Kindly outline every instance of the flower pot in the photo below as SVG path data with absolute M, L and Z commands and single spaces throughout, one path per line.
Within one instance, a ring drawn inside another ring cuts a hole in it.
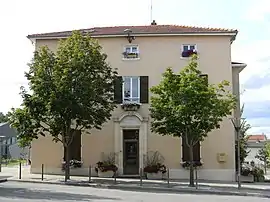
M 153 180 L 156 179 L 163 179 L 164 174 L 161 173 L 163 172 L 158 172 L 156 173 L 146 173 L 147 179 Z
M 254 176 L 252 175 L 245 176 L 241 175 L 240 177 L 240 181 L 243 182 L 254 182 Z
M 112 171 L 108 171 L 104 172 L 98 171 L 98 177 L 105 178 L 112 178 L 114 176 L 114 172 Z
M 125 103 L 121 105 L 122 109 L 125 111 L 136 111 L 140 108 L 140 104 L 134 103 Z

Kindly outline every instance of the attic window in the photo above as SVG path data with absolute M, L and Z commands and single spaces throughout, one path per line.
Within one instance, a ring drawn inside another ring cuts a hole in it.
M 128 60 L 140 59 L 139 58 L 139 49 L 138 45 L 127 45 L 124 47 L 123 58 L 123 59 Z
M 193 55 L 193 54 L 197 54 L 197 48 L 195 44 L 183 44 L 182 47 L 182 57 L 189 57 Z

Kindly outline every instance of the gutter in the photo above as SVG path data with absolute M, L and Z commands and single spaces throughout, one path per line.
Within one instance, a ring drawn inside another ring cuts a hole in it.
M 232 43 L 235 39 L 238 32 L 211 32 L 213 33 L 205 32 L 201 32 L 191 33 L 185 32 L 187 33 L 132 33 L 133 36 L 142 37 L 164 36 L 231 36 L 231 41 Z M 29 35 L 26 37 L 32 41 L 32 39 L 40 40 L 49 39 L 60 39 L 67 38 L 69 37 L 71 33 L 66 33 L 68 34 L 60 34 L 57 36 L 53 35 L 49 36 L 35 35 Z M 114 34 L 94 35 L 94 34 L 89 36 L 96 38 L 105 38 L 120 37 L 124 37 L 127 35 L 124 33 L 122 34 Z M 84 32 L 82 33 L 86 33 L 88 32 Z
M 238 68 L 239 69 L 239 73 L 248 65 L 244 63 L 240 63 L 242 64 L 232 64 L 232 68 Z

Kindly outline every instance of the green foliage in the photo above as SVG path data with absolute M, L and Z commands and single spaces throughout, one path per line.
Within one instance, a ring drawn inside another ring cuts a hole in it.
M 7 114 L 6 116 L 4 113 L 0 112 L 0 123 L 5 122 L 9 121 L 8 120 Z
M 113 89 L 113 83 L 117 76 L 117 72 L 112 69 L 106 62 L 107 55 L 102 53 L 102 49 L 98 42 L 89 36 L 83 36 L 78 32 L 74 32 L 71 37 L 60 42 L 56 53 L 52 52 L 46 47 L 42 47 L 34 53 L 34 59 L 29 63 L 30 70 L 25 75 L 28 81 L 31 92 L 27 92 L 25 88 L 20 89 L 23 100 L 22 109 L 13 109 L 9 121 L 19 132 L 19 138 L 24 143 L 28 143 L 40 136 L 51 135 L 55 142 L 61 141 L 66 148 L 71 144 L 75 130 L 90 129 L 94 128 L 101 129 L 103 123 L 107 121 L 111 116 L 111 112 L 116 106 L 114 102 Z
M 240 131 L 240 157 L 241 165 L 243 164 L 245 159 L 248 155 L 250 151 L 248 149 L 247 142 L 248 138 L 247 131 L 251 128 L 250 124 L 248 124 L 246 120 L 242 119 L 240 125 L 241 126 Z M 238 171 L 237 165 L 238 167 L 237 148 L 237 142 L 236 140 L 235 147 L 235 152 L 236 164 L 236 168 Z M 243 116 L 244 108 L 244 103 L 241 108 L 240 114 L 241 118 Z
M 217 85 L 209 84 L 205 77 L 201 76 L 202 72 L 198 69 L 197 56 L 194 55 L 189 64 L 177 74 L 170 67 L 166 70 L 160 83 L 160 84 L 151 88 L 152 93 L 150 110 L 152 119 L 152 131 L 162 135 L 167 135 L 181 137 L 185 136 L 187 146 L 190 147 L 190 161 L 193 162 L 193 146 L 199 141 L 203 141 L 207 136 L 209 132 L 215 129 L 220 128 L 220 124 L 225 116 L 232 114 L 230 113 L 235 106 L 236 98 L 231 94 L 228 81 L 223 81 Z M 191 163 L 191 178 L 194 178 L 193 173 L 193 167 Z M 194 186 L 194 179 L 190 179 L 190 186 Z
M 261 148 L 258 152 L 258 154 L 254 157 L 261 161 L 266 163 L 267 166 L 270 162 L 270 143 L 266 143 L 263 148 Z
M 10 113 L 8 117 L 9 119 L 9 123 L 17 130 L 19 134 L 17 138 L 18 140 L 18 145 L 22 148 L 29 146 L 30 146 L 33 139 L 38 137 L 36 134 L 38 133 L 33 134 L 33 131 L 39 130 L 39 123 L 36 121 L 32 119 L 27 107 L 22 107 L 24 108 L 18 108 L 16 109 L 12 108 Z
M 257 182 L 264 182 L 264 170 L 258 167 L 254 167 L 252 171 L 252 173 L 254 177 L 254 181 Z
M 225 88 L 229 86 L 229 82 L 223 81 L 217 85 L 210 84 L 206 84 L 205 78 L 200 76 L 202 73 L 198 68 L 197 58 L 194 56 L 189 65 L 182 70 L 179 74 L 174 73 L 169 67 L 163 75 L 163 79 L 159 85 L 152 87 L 151 107 L 150 109 L 153 120 L 152 123 L 152 130 L 162 135 L 171 135 L 180 137 L 184 135 L 188 135 L 188 145 L 194 146 L 199 141 L 203 141 L 209 132 L 220 127 L 220 124 L 223 118 L 230 114 L 235 105 L 236 100 L 229 90 Z

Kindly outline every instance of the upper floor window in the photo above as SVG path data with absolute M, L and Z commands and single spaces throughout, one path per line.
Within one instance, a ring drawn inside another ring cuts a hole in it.
M 195 44 L 186 44 L 182 45 L 182 57 L 189 57 L 193 54 L 197 54 L 197 49 Z
M 13 140 L 11 141 L 14 143 L 18 142 L 17 141 L 16 137 L 12 137 Z
M 139 57 L 139 49 L 138 45 L 128 45 L 124 47 L 123 58 L 124 59 L 138 59 Z
M 120 76 L 115 80 L 114 87 L 114 99 L 117 104 L 121 104 L 125 102 L 147 103 L 149 102 L 149 81 L 148 76 Z
M 123 101 L 126 102 L 139 102 L 140 100 L 140 77 L 124 77 L 123 88 Z

